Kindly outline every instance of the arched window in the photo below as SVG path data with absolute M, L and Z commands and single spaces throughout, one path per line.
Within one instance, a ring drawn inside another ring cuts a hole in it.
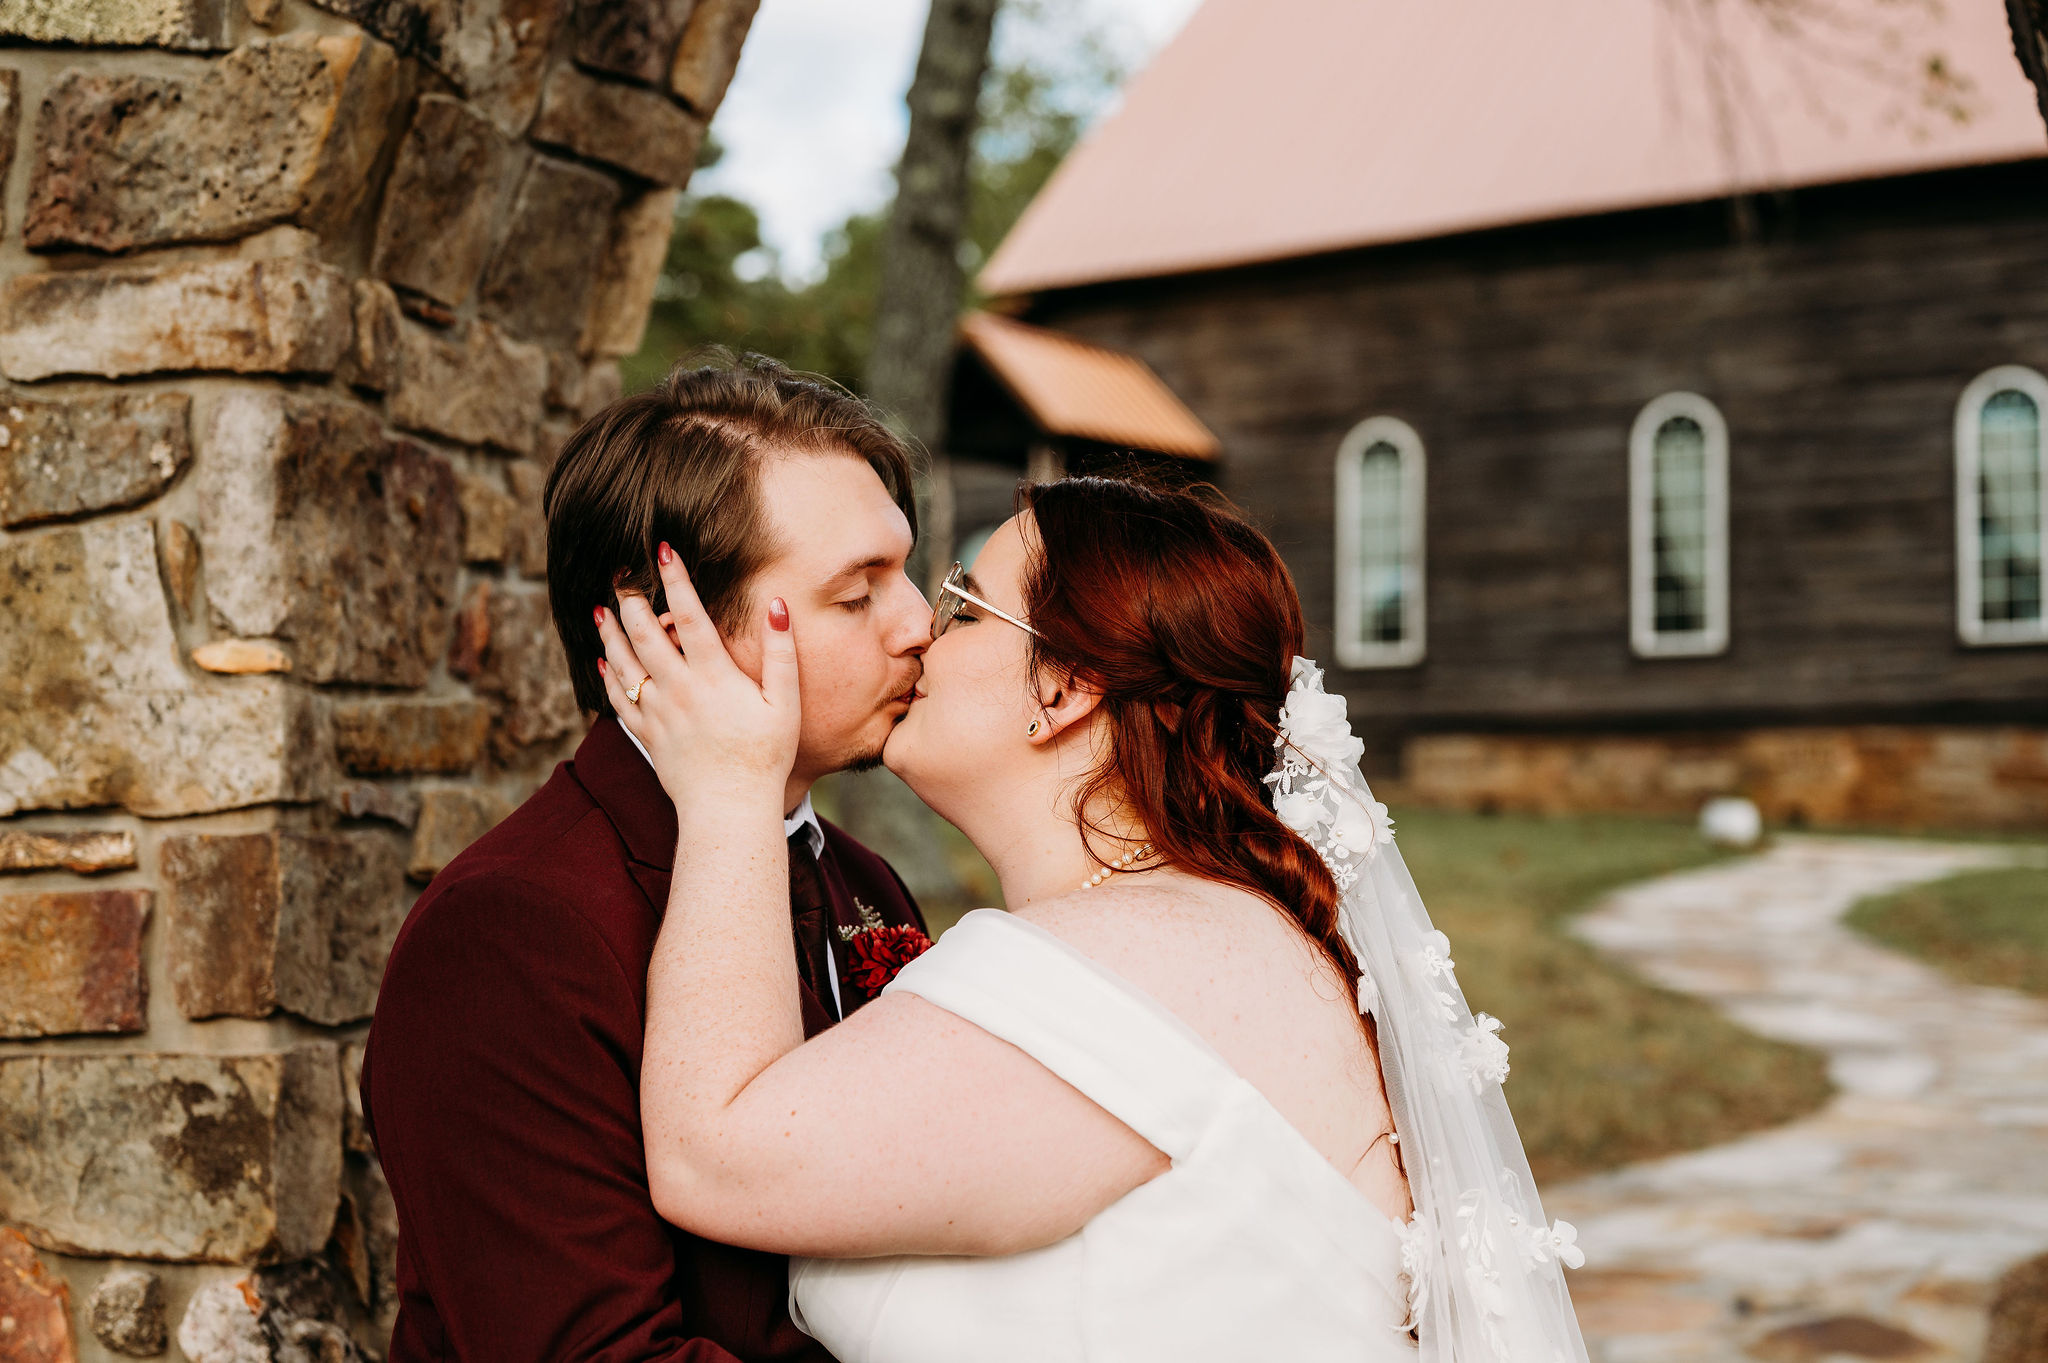
M 2048 553 L 2044 553 L 2044 523 L 2048 523 L 2048 471 L 2044 471 L 2043 415 L 2048 409 L 2048 380 L 2032 369 L 2005 365 L 1982 374 L 1965 389 L 1956 413 L 1956 479 L 1959 633 L 1965 644 L 1989 645 L 2048 641 L 2048 614 L 2043 611 L 2048 594 Z
M 1339 664 L 1354 669 L 1413 665 L 1424 656 L 1424 570 L 1425 453 L 1415 430 L 1398 419 L 1379 415 L 1357 425 L 1341 444 L 1336 461 L 1336 650 Z
M 1728 570 L 1727 428 L 1712 402 L 1696 394 L 1677 392 L 1658 397 L 1646 406 L 1635 421 L 1630 440 L 1631 562 L 1631 645 L 1643 657 L 1698 656 L 1719 653 L 1728 646 Z

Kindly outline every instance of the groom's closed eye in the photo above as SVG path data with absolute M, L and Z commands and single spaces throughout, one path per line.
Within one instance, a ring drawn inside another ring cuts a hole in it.
M 872 555 L 862 560 L 849 564 L 823 580 L 824 595 L 828 599 L 855 586 L 868 584 L 872 573 L 891 568 L 896 562 L 885 555 Z M 831 601 L 835 605 L 856 613 L 864 611 L 873 604 L 873 592 L 870 585 L 861 595 Z

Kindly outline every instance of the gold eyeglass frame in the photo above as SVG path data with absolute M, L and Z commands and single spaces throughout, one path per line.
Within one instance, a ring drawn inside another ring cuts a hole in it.
M 1031 625 L 969 592 L 959 584 L 965 570 L 961 562 L 955 561 L 939 587 L 933 609 L 931 636 L 935 640 L 942 636 L 958 616 L 962 603 L 1002 619 L 1035 637 L 1042 637 Z

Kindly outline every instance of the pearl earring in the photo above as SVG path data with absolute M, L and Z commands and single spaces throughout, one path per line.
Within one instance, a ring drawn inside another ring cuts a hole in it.
M 1027 737 L 1035 737 L 1041 728 L 1041 721 L 1033 720 L 1027 729 Z

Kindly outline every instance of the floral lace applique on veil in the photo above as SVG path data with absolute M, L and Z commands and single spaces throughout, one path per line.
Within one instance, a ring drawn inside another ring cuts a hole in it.
M 1500 1088 L 1511 1071 L 1500 1019 L 1468 1010 L 1456 978 L 1449 939 L 1431 923 L 1394 844 L 1394 826 L 1385 804 L 1374 799 L 1359 766 L 1365 747 L 1347 722 L 1345 697 L 1324 691 L 1322 670 L 1306 658 L 1295 658 L 1277 740 L 1278 762 L 1268 781 L 1276 814 L 1322 856 L 1342 893 L 1340 928 L 1359 961 L 1358 1006 L 1377 1023 L 1388 1100 L 1406 1159 L 1415 1210 L 1402 1232 L 1402 1265 L 1409 1282 L 1409 1326 L 1416 1334 L 1423 1363 L 1584 1363 L 1586 1355 L 1560 1269 L 1584 1264 L 1574 1226 L 1544 1219 L 1523 1149 Z

